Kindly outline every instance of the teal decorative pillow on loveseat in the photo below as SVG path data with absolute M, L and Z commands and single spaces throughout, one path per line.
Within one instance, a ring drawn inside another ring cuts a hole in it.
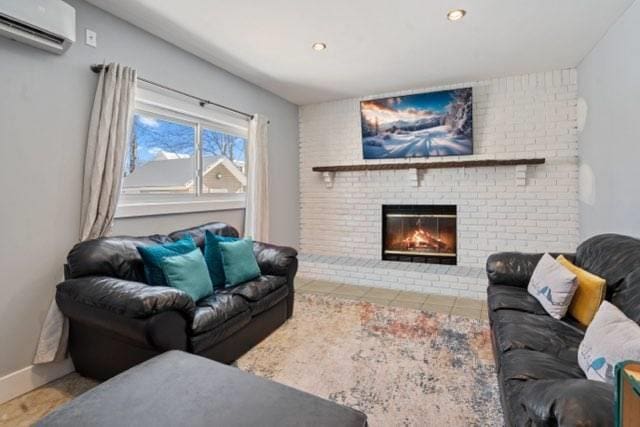
M 166 257 L 177 255 L 182 255 L 190 252 L 197 248 L 191 237 L 187 236 L 175 242 L 157 245 L 137 246 L 136 248 L 144 262 L 144 270 L 147 283 L 154 286 L 168 286 L 168 285 L 161 267 L 162 260 Z
M 195 302 L 210 295 L 213 293 L 213 288 L 203 254 L 197 247 L 195 250 L 183 255 L 176 255 L 163 258 L 161 262 L 161 267 L 167 282 L 169 286 L 185 291 Z
M 220 242 L 219 245 L 222 258 L 222 262 L 227 286 L 234 286 L 256 278 L 260 276 L 261 272 L 255 257 L 253 250 L 253 241 L 249 239 L 227 242 Z
M 219 246 L 221 242 L 234 242 L 241 239 L 237 237 L 231 237 L 214 234 L 207 230 L 205 233 L 204 248 L 204 255 L 213 287 L 215 289 L 220 288 L 224 288 L 226 281 L 222 258 L 222 254 Z

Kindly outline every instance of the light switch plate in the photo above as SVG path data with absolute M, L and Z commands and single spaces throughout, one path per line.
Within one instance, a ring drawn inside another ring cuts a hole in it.
M 85 41 L 86 45 L 94 47 L 97 47 L 97 35 L 95 31 L 88 29 L 86 29 L 86 36 Z

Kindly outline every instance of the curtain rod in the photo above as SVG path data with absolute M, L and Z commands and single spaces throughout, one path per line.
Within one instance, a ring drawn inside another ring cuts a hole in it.
M 210 105 L 230 111 L 236 114 L 241 115 L 250 120 L 254 117 L 254 115 L 240 111 L 230 107 L 225 106 L 209 100 L 205 99 L 199 97 L 180 90 L 169 87 L 164 85 L 144 78 L 138 77 L 137 79 L 144 82 L 163 89 L 169 91 L 194 99 L 198 101 L 201 107 L 203 107 L 206 105 Z M 94 64 L 90 66 L 91 70 L 95 73 L 99 73 L 106 65 L 100 64 Z

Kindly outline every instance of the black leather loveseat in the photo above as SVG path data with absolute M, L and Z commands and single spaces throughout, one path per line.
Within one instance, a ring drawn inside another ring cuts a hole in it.
M 488 304 L 492 338 L 505 421 L 508 426 L 614 426 L 614 393 L 611 385 L 586 379 L 577 361 L 577 351 L 585 331 L 571 318 L 556 320 L 549 316 L 535 298 L 526 293 L 528 282 L 542 254 L 500 253 L 490 256 L 487 262 L 487 271 L 489 279 Z M 631 319 L 640 324 L 640 240 L 625 236 L 609 234 L 590 238 L 579 246 L 575 254 L 564 254 L 577 265 L 607 280 L 606 299 L 615 305 Z
M 263 276 L 255 280 L 218 291 L 211 296 L 195 302 L 184 292 L 170 287 L 150 286 L 145 283 L 143 263 L 135 246 L 165 243 L 190 235 L 199 247 L 203 247 L 205 229 L 220 235 L 238 237 L 238 232 L 232 227 L 222 223 L 211 223 L 205 225 L 175 232 L 168 235 L 154 235 L 146 237 L 109 237 L 83 242 L 75 245 L 68 255 L 65 271 L 66 280 L 57 286 L 56 299 L 59 308 L 70 319 L 69 350 L 76 369 L 80 374 L 97 379 L 106 379 L 167 350 L 184 350 L 225 363 L 234 361 L 286 321 L 293 314 L 294 294 L 293 283 L 298 264 L 295 249 L 256 242 L 253 249 Z

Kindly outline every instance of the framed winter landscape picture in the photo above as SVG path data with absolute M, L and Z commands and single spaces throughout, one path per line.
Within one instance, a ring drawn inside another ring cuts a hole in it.
M 472 88 L 464 88 L 363 101 L 361 101 L 361 120 L 363 153 L 364 159 L 378 159 L 447 156 L 454 155 L 473 155 Z

